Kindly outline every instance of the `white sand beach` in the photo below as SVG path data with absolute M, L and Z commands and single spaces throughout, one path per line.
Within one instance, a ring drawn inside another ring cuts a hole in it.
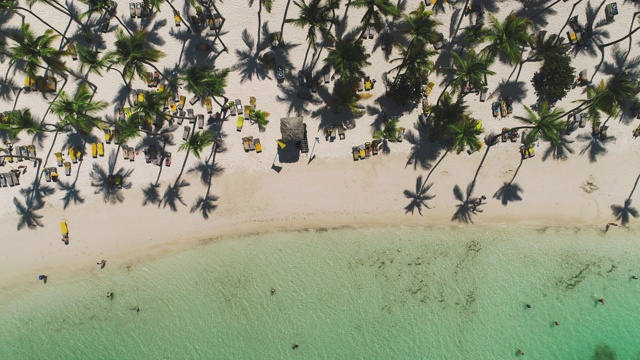
M 251 48 L 243 40 L 243 31 L 257 40 L 260 24 L 270 32 L 281 30 L 283 18 L 298 17 L 298 8 L 291 1 L 275 0 L 271 14 L 248 6 L 246 1 L 230 0 L 215 5 L 225 19 L 220 38 L 228 48 L 228 53 L 217 41 L 208 61 L 188 39 L 184 26 L 175 27 L 168 3 L 147 20 L 130 19 L 128 2 L 118 1 L 117 13 L 125 22 L 150 28 L 152 44 L 167 55 L 155 65 L 166 74 L 196 60 L 213 63 L 216 69 L 231 68 L 224 96 L 248 104 L 250 95 L 257 99 L 257 108 L 271 113 L 265 132 L 246 120 L 241 131 L 236 131 L 236 118 L 229 115 L 217 126 L 224 144 L 215 151 L 207 146 L 200 159 L 177 149 L 182 142 L 182 125 L 174 131 L 171 166 L 159 166 L 144 161 L 145 134 L 128 142 L 139 152 L 134 161 L 125 160 L 116 143 L 105 144 L 105 157 L 93 158 L 87 141 L 82 162 L 73 165 L 71 176 L 64 176 L 64 168 L 58 168 L 59 182 L 47 182 L 36 170 L 56 165 L 55 152 L 67 153 L 68 133 L 46 133 L 41 141 L 23 132 L 13 147 L 33 144 L 44 163 L 35 169 L 29 161 L 7 163 L 0 172 L 28 165 L 17 186 L 0 188 L 1 223 L 0 252 L 0 287 L 10 286 L 45 272 L 52 278 L 77 272 L 100 271 L 96 262 L 106 258 L 110 266 L 122 267 L 145 258 L 188 247 L 198 242 L 249 233 L 328 227 L 449 224 L 456 226 L 492 225 L 501 226 L 550 226 L 603 228 L 610 222 L 618 223 L 611 206 L 623 206 L 626 199 L 633 200 L 640 169 L 637 158 L 639 142 L 631 135 L 638 124 L 626 110 L 620 118 L 610 119 L 607 141 L 589 141 L 590 125 L 568 135 L 572 152 L 560 161 L 548 153 L 549 144 L 541 139 L 535 145 L 535 157 L 522 160 L 519 140 L 486 147 L 472 154 L 449 152 L 420 137 L 417 124 L 421 105 L 397 106 L 386 96 L 382 75 L 397 65 L 388 61 L 375 38 L 364 40 L 364 47 L 372 54 L 364 73 L 377 80 L 370 97 L 359 102 L 365 109 L 361 116 L 325 109 L 334 81 L 322 86 L 311 103 L 297 98 L 296 78 L 305 61 L 307 30 L 284 23 L 283 38 L 287 51 L 269 49 L 265 32 L 260 29 L 261 55 L 273 50 L 278 64 L 285 64 L 285 82 L 279 85 L 274 70 L 266 71 Z M 549 8 L 534 18 L 532 32 L 560 33 L 566 39 L 567 19 L 576 14 L 584 24 L 590 11 L 596 15 L 594 22 L 607 36 L 592 40 L 603 45 L 624 37 L 638 27 L 636 3 L 618 1 L 619 14 L 607 23 L 604 5 L 596 1 L 523 1 L 531 7 L 523 9 L 522 1 L 487 1 L 487 12 L 502 20 L 511 12 L 533 15 Z M 542 62 L 525 62 L 521 68 L 497 61 L 490 67 L 496 74 L 487 78 L 488 96 L 484 103 L 474 93 L 464 96 L 472 116 L 482 121 L 485 135 L 523 124 L 514 118 L 538 102 L 530 81 Z M 593 52 L 569 52 L 577 73 L 585 68 L 594 85 L 609 78 L 617 68 L 616 52 L 628 53 L 626 65 L 637 62 L 638 32 L 625 40 Z M 380 126 L 383 110 L 407 129 L 404 141 L 389 144 L 390 152 L 354 162 L 351 148 L 371 141 L 376 126 Z M 293 163 L 280 160 L 276 140 L 281 139 L 280 118 L 302 116 L 307 127 L 310 151 Z M 59 119 L 46 109 L 56 95 L 11 90 L 3 80 L 0 111 L 29 108 L 35 117 L 53 125 Z M 89 80 L 98 86 L 94 98 L 110 103 L 103 115 L 113 118 L 113 109 L 128 94 L 118 73 L 103 71 L 102 77 L 90 73 Z M 437 29 L 450 39 L 467 1 L 451 1 L 436 11 L 435 18 L 443 24 Z M 105 173 L 130 172 L 117 197 L 107 196 L 91 175 L 95 165 Z M 78 26 L 40 2 L 31 9 L 69 37 L 79 39 Z M 337 13 L 342 22 L 346 13 L 346 32 L 357 34 L 364 9 L 346 8 L 344 0 Z M 514 97 L 513 114 L 503 119 L 493 117 L 491 103 L 506 95 Z M 426 182 L 429 208 L 409 210 L 418 179 Z M 310 49 L 306 63 L 315 73 L 323 68 L 328 49 L 319 45 L 317 53 Z M 587 96 L 579 85 L 555 105 L 567 111 Z M 43 206 L 35 211 L 22 211 L 36 181 L 40 182 Z M 344 140 L 327 141 L 323 132 L 331 123 L 349 123 Z M 443 74 L 434 72 L 428 78 L 436 84 L 428 100 L 434 105 L 446 85 Z M 244 152 L 242 140 L 246 136 L 260 137 L 263 153 Z M 485 195 L 487 201 L 461 219 L 453 217 L 472 200 Z M 17 62 L 6 76 L 19 87 L 24 83 L 25 72 Z M 71 75 L 68 82 L 59 81 L 57 89 L 73 95 L 78 83 Z M 25 11 L 21 13 L 38 35 L 47 27 Z M 639 227 L 632 215 L 628 224 L 610 230 L 607 236 Z M 70 243 L 66 245 L 60 241 L 60 221 L 68 223 Z M 144 193 L 157 182 L 158 203 L 152 203 Z M 115 30 L 101 35 L 108 51 L 115 41 Z M 214 198 L 208 211 L 197 207 L 198 198 Z M 437 66 L 449 66 L 450 56 L 432 57 Z M 414 11 L 419 1 L 404 1 L 403 13 Z M 19 26 L 22 17 L 14 15 L 3 26 Z M 132 88 L 150 90 L 142 80 L 134 78 Z M 201 101 L 192 107 L 196 114 L 207 114 Z M 10 63 L 6 56 L 0 66 L 3 78 Z M 68 67 L 76 71 L 80 62 L 65 58 Z M 34 227 L 22 226 L 24 218 L 34 217 Z M 455 198 L 455 187 L 461 189 L 462 201 Z M 95 130 L 92 134 L 103 141 L 103 132 Z M 179 90 L 188 100 L 193 96 L 185 90 Z M 460 32 L 470 19 L 464 15 Z M 172 201 L 168 190 L 178 188 Z M 401 57 L 395 48 L 389 58 Z M 87 5 L 76 4 L 82 13 Z M 182 2 L 172 3 L 183 11 Z M 214 112 L 221 110 L 214 102 Z

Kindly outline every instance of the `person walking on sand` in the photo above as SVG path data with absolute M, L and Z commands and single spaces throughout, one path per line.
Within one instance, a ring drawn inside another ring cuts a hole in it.
M 607 229 L 604 231 L 608 231 L 611 225 L 612 226 L 616 226 L 617 228 L 618 224 L 617 223 L 609 222 L 611 223 L 607 223 L 606 228 Z
M 43 281 L 44 285 L 45 283 L 46 285 L 47 281 L 48 276 L 46 275 L 39 275 L 38 279 L 42 281 Z
M 95 264 L 100 265 L 100 268 L 103 269 L 104 269 L 104 268 L 106 265 L 106 260 L 102 259 L 104 260 L 102 260 L 99 262 Z

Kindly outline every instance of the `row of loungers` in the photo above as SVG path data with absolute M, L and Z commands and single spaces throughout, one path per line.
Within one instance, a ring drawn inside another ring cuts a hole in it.
M 11 172 L 5 173 L 0 174 L 0 186 L 3 187 L 11 186 L 12 187 L 16 185 L 20 185 L 19 178 L 19 171 L 14 171 L 12 170 Z

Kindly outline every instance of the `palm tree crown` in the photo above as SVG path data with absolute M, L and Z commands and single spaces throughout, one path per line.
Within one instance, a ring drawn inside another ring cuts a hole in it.
M 7 112 L 5 121 L 0 122 L 0 130 L 8 132 L 10 138 L 15 139 L 23 131 L 30 135 L 41 132 L 42 128 L 39 122 L 34 119 L 29 108 L 24 109 L 11 111 L 12 112 Z
M 131 36 L 126 35 L 121 29 L 116 29 L 116 35 L 115 50 L 108 52 L 106 55 L 107 60 L 113 65 L 118 64 L 123 66 L 122 74 L 130 81 L 136 73 L 142 79 L 146 80 L 146 76 L 147 72 L 143 64 L 151 65 L 166 54 L 156 49 L 151 48 L 147 39 L 148 35 L 148 30 L 143 30 L 137 31 Z
M 229 73 L 229 69 L 215 70 L 212 65 L 206 65 L 196 64 L 186 69 L 180 79 L 186 82 L 186 86 L 187 90 L 199 96 L 213 95 L 214 96 L 222 96 L 223 93 L 226 86 L 227 77 Z
M 510 13 L 502 23 L 492 15 L 490 15 L 491 23 L 491 27 L 485 38 L 492 43 L 486 48 L 492 58 L 499 53 L 497 52 L 502 52 L 511 64 L 517 63 L 521 58 L 521 47 L 528 45 L 532 40 L 531 36 L 528 31 L 532 23 L 530 19 L 521 17 Z
M 438 41 L 439 35 L 436 30 L 436 27 L 441 24 L 433 18 L 433 12 L 426 9 L 425 5 L 422 1 L 417 9 L 413 11 L 408 15 L 404 15 L 404 26 L 401 31 L 404 34 L 408 35 L 410 38 L 410 47 L 415 46 L 423 46 L 429 43 L 434 43 Z
M 190 135 L 184 143 L 180 145 L 179 150 L 185 150 L 191 152 L 199 159 L 201 153 L 204 148 L 214 143 L 214 139 L 215 133 L 208 130 L 200 132 L 196 132 Z
M 475 89 L 479 89 L 485 86 L 485 77 L 488 75 L 493 75 L 496 73 L 488 69 L 493 59 L 488 58 L 485 54 L 476 54 L 474 50 L 468 50 L 464 59 L 455 52 L 451 52 L 453 59 L 453 67 L 449 69 L 454 72 L 455 79 L 450 83 L 453 87 L 452 92 L 461 91 L 465 82 Z
M 549 141 L 552 146 L 556 146 L 560 142 L 561 136 L 564 132 L 566 128 L 566 124 L 562 117 L 564 113 L 564 110 L 560 108 L 555 108 L 551 110 L 547 102 L 542 102 L 539 107 L 537 114 L 527 106 L 524 106 L 528 116 L 516 116 L 515 118 L 530 125 L 516 128 L 527 128 L 532 129 L 527 136 L 526 142 L 530 143 L 541 137 L 546 140 Z
M 464 116 L 461 120 L 455 123 L 449 125 L 449 132 L 453 138 L 453 142 L 451 148 L 459 154 L 467 148 L 471 151 L 475 151 L 481 148 L 481 143 L 478 137 L 482 134 L 483 130 L 481 124 L 478 120 Z
M 367 27 L 372 24 L 375 29 L 379 32 L 383 30 L 385 26 L 384 21 L 384 16 L 392 16 L 396 17 L 400 15 L 400 10 L 388 0 L 355 0 L 349 4 L 356 8 L 366 8 L 366 11 L 362 18 L 361 23 L 364 32 Z
M 324 37 L 331 38 L 332 36 L 329 31 L 330 25 L 336 25 L 338 22 L 333 13 L 334 9 L 334 5 L 330 2 L 324 6 L 321 0 L 311 0 L 308 5 L 305 0 L 301 0 L 301 2 L 295 1 L 293 2 L 300 10 L 299 18 L 295 19 L 287 19 L 285 23 L 291 23 L 299 27 L 308 27 L 307 39 L 315 51 L 316 47 L 317 33 L 320 32 Z
M 23 23 L 20 30 L 16 32 L 7 34 L 17 44 L 9 48 L 10 59 L 10 65 L 19 60 L 25 61 L 25 71 L 30 77 L 35 78 L 37 70 L 43 61 L 53 72 L 61 72 L 66 70 L 65 62 L 61 61 L 60 57 L 69 54 L 65 51 L 61 51 L 51 47 L 53 41 L 57 39 L 60 35 L 55 34 L 51 29 L 47 29 L 43 35 L 35 36 L 28 23 Z
M 71 98 L 63 91 L 61 91 L 57 100 L 51 103 L 51 111 L 60 118 L 59 126 L 65 126 L 70 125 L 78 132 L 85 135 L 90 133 L 96 127 L 102 127 L 104 121 L 94 115 L 96 113 L 106 108 L 109 104 L 104 101 L 92 101 L 93 96 L 85 82 L 79 85 L 73 98 Z
M 627 101 L 635 99 L 637 93 L 636 86 L 630 77 L 625 73 L 619 73 L 608 79 L 606 83 L 602 80 L 598 86 L 587 88 L 587 98 L 586 103 L 590 105 L 589 112 L 589 117 L 596 122 L 599 118 L 599 110 L 610 116 L 614 117 L 619 115 L 620 109 L 624 109 Z
M 363 67 L 370 65 L 370 64 L 367 60 L 370 56 L 366 51 L 361 42 L 339 38 L 336 42 L 335 47 L 329 51 L 328 57 L 324 60 L 327 65 L 331 66 L 334 70 L 343 80 L 347 81 L 351 79 L 364 77 Z

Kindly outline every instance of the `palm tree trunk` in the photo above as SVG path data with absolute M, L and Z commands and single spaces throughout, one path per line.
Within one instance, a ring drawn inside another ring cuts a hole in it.
M 259 4 L 259 9 L 257 14 L 258 16 L 258 34 L 256 44 L 256 52 L 259 51 L 260 46 L 261 32 L 261 17 L 262 5 L 262 1 L 260 0 L 258 0 Z
M 24 11 L 28 13 L 37 19 L 51 29 L 58 34 L 68 42 L 69 42 L 69 40 L 66 36 L 43 19 L 37 15 L 32 11 L 28 9 L 23 7 L 18 6 L 14 9 Z
M 284 31 L 283 33 L 285 23 L 287 16 L 288 11 L 291 0 L 287 0 L 287 3 L 284 14 L 283 13 L 283 18 L 280 30 L 281 35 L 283 38 L 284 40 L 284 35 L 283 37 Z
M 179 16 L 180 20 L 181 23 L 184 24 L 187 29 L 188 33 L 192 33 L 193 32 L 191 28 L 184 20 L 182 16 Z M 180 14 L 179 13 L 175 7 L 173 5 L 171 1 L 165 1 L 172 9 L 174 11 L 174 15 L 176 13 Z M 215 4 L 214 7 L 215 9 Z M 217 12 L 217 9 L 216 10 Z
M 534 129 L 537 127 L 535 126 L 528 125 L 526 126 L 521 126 L 510 128 L 509 129 L 509 130 L 502 131 L 491 139 L 493 144 L 494 143 L 497 142 L 502 136 L 509 132 L 518 131 L 522 129 Z

